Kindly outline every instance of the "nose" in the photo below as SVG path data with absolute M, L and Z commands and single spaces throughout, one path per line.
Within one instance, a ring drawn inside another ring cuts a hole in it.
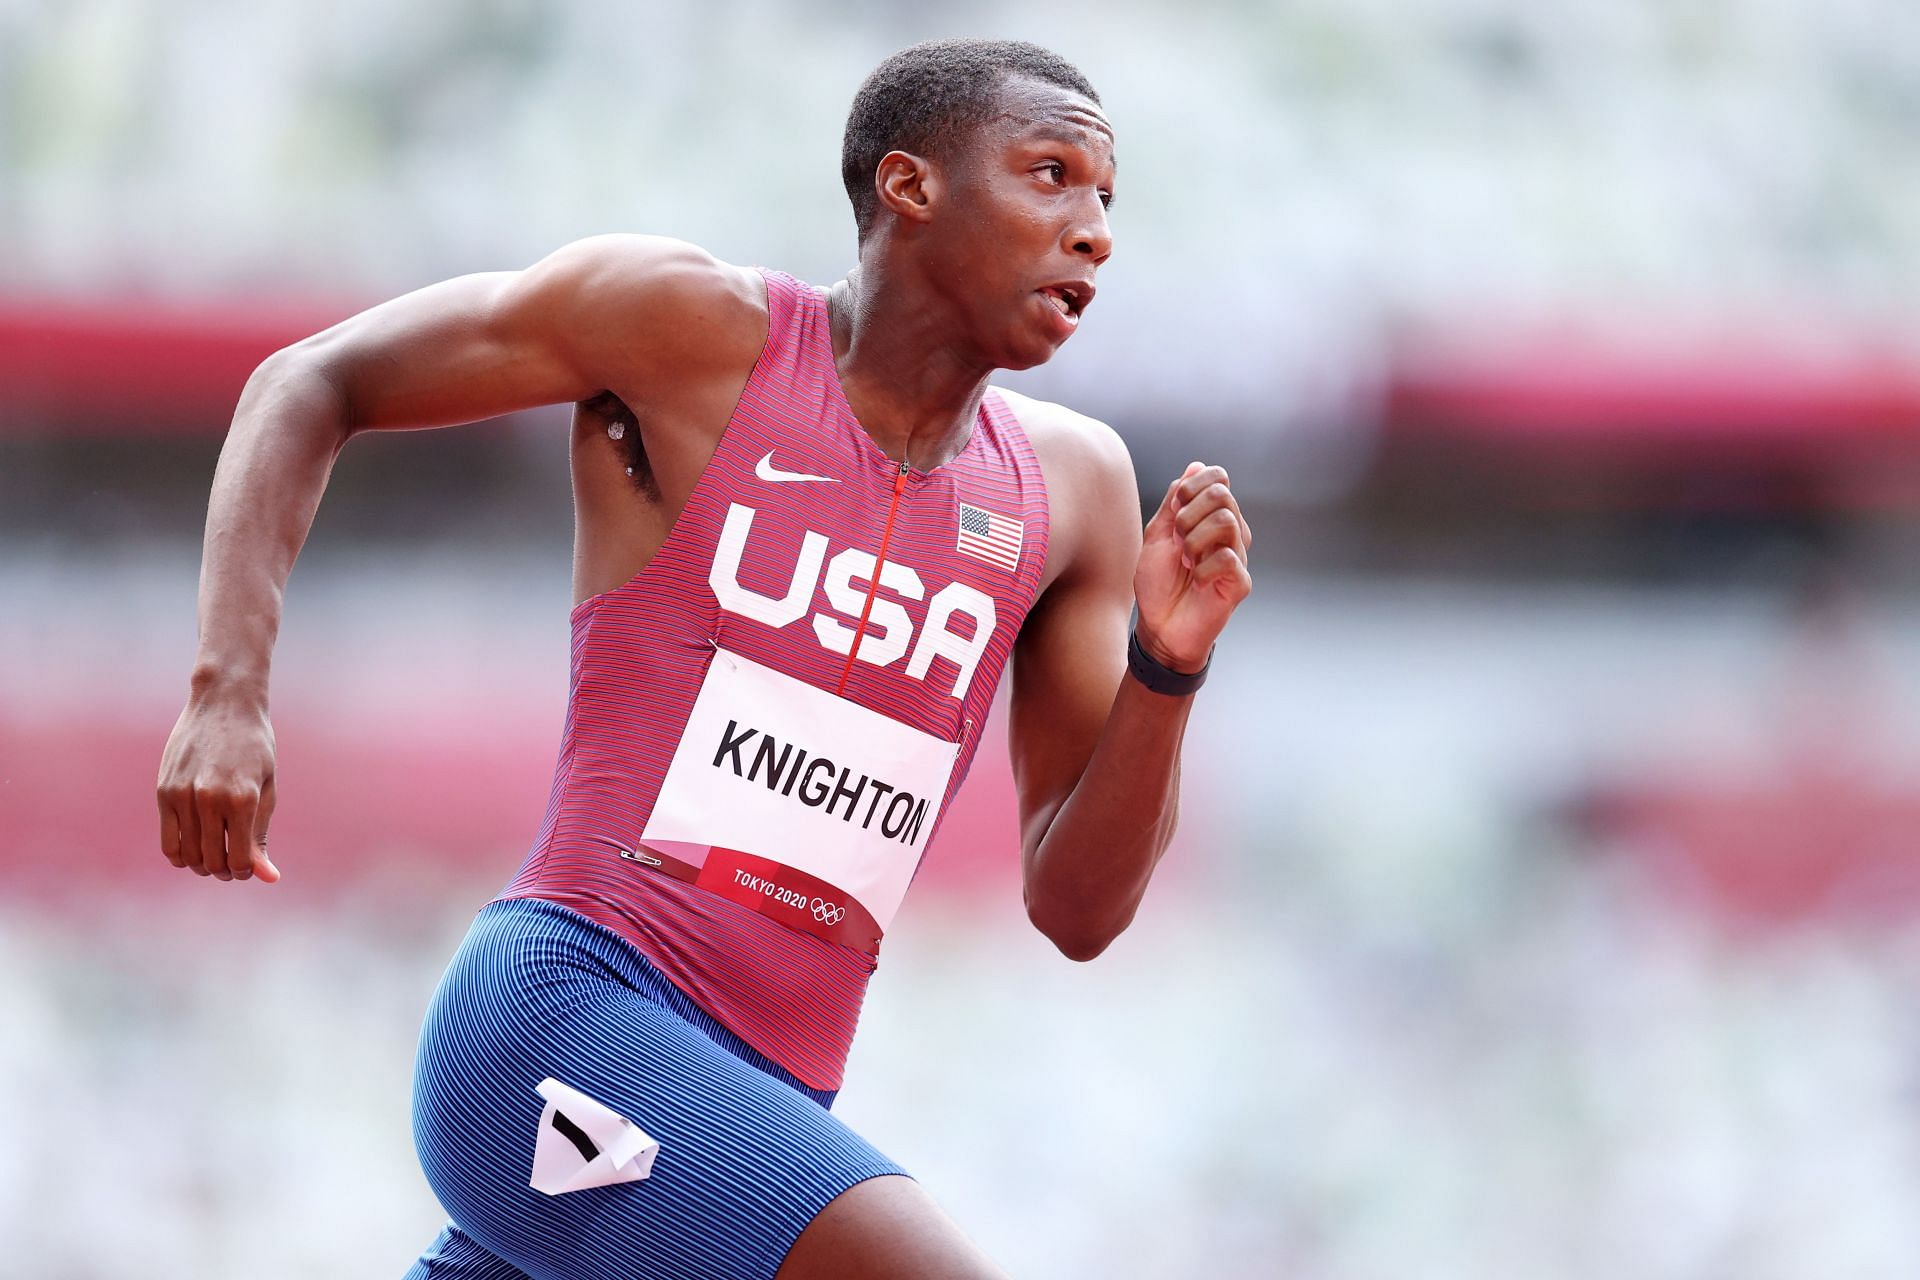
M 1087 201 L 1077 209 L 1075 219 L 1069 224 L 1065 239 L 1073 256 L 1090 258 L 1096 266 L 1103 264 L 1111 255 L 1113 247 L 1112 237 L 1105 210 L 1097 194 L 1090 193 Z

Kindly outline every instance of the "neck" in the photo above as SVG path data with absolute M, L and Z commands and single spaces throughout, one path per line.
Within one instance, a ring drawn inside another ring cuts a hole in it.
M 940 294 L 909 272 L 864 259 L 828 292 L 835 363 L 844 393 L 857 419 L 888 457 L 927 470 L 945 464 L 966 448 L 993 366 L 954 342 L 953 335 L 963 331 L 961 318 L 950 311 Z

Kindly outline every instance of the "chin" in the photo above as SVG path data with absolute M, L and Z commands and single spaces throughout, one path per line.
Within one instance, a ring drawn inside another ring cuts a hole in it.
M 1002 349 L 996 363 L 997 367 L 1013 371 L 1026 370 L 1046 363 L 1056 356 L 1059 349 L 1043 340 L 1030 339 L 1026 342 L 1010 341 Z

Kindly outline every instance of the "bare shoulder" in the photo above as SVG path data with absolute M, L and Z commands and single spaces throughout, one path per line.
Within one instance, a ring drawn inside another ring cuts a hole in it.
M 1030 438 L 1051 489 L 1059 485 L 1075 491 L 1086 487 L 1096 491 L 1122 484 L 1131 491 L 1135 481 L 1130 453 L 1120 435 L 1105 422 L 1053 402 L 1038 399 L 1001 387 L 994 387 Z
M 1122 549 L 1131 542 L 1137 547 L 1140 527 L 1137 484 L 1131 456 L 1119 433 L 1104 422 L 1061 405 L 996 387 L 1032 443 L 1048 488 L 1051 531 L 1046 581 L 1051 582 L 1076 567 L 1086 567 L 1118 543 Z
M 764 298 L 757 272 L 724 262 L 697 245 L 669 237 L 629 233 L 611 233 L 579 239 L 557 249 L 529 270 L 532 274 L 564 282 L 581 291 L 606 291 L 698 306 L 723 307 L 729 303 L 752 302 L 756 294 Z
M 525 289 L 563 313 L 582 339 L 618 365 L 637 364 L 641 374 L 738 363 L 743 356 L 750 362 L 765 338 L 767 310 L 764 281 L 757 271 L 723 262 L 697 245 L 668 237 L 633 234 L 606 234 L 578 240 L 560 248 L 524 273 Z

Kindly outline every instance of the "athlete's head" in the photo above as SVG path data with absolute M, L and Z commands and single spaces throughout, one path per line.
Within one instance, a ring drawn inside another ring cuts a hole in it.
M 1046 360 L 1071 332 L 1092 294 L 1094 271 L 1110 255 L 1112 243 L 1106 215 L 1114 182 L 1113 134 L 1090 82 L 1069 62 L 1036 45 L 1016 41 L 946 40 L 918 44 L 889 57 L 867 79 L 855 96 L 843 138 L 842 177 L 855 212 L 863 261 L 876 250 L 911 268 L 951 304 L 992 364 L 1022 369 Z

